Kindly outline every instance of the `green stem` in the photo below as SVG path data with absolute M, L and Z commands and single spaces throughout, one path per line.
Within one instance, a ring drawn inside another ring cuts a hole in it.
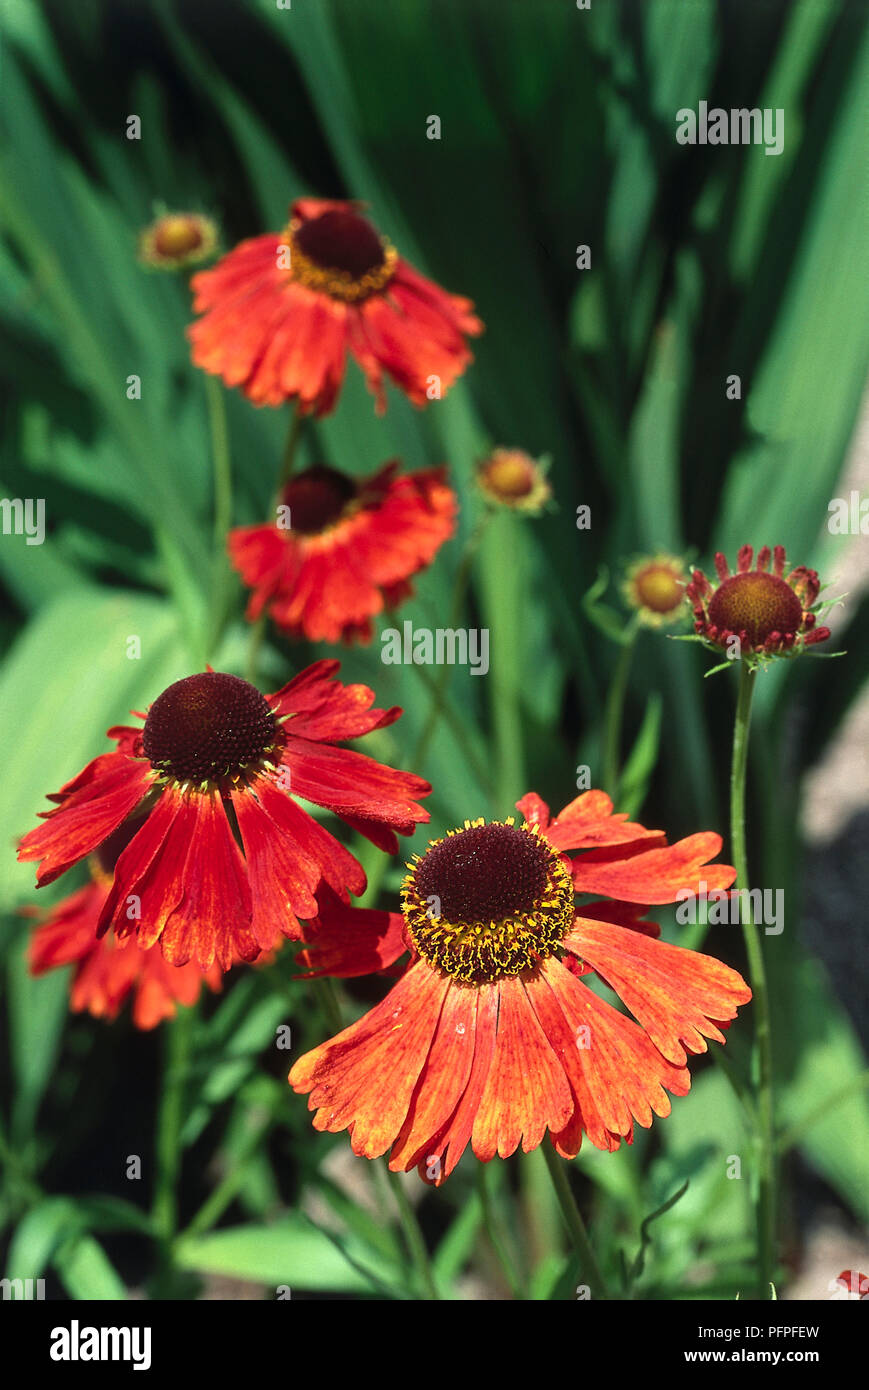
M 474 559 L 491 514 L 487 508 L 478 519 L 465 543 L 456 573 L 450 605 L 448 626 L 451 630 L 457 625 L 464 604 Z M 444 663 L 441 667 L 434 685 L 433 696 L 426 722 L 418 739 L 411 761 L 411 765 L 415 770 L 421 766 L 444 708 L 446 693 L 452 671 L 451 665 Z
M 398 1210 L 401 1225 L 408 1251 L 427 1299 L 436 1301 L 440 1299 L 425 1242 L 420 1226 L 401 1179 L 401 1174 L 387 1170 Z
M 483 1216 L 483 1221 L 490 1243 L 514 1298 L 519 1301 L 525 1301 L 527 1295 L 508 1251 L 507 1243 L 497 1211 L 495 1195 L 490 1191 L 490 1185 L 495 1181 L 498 1171 L 493 1163 L 480 1162 L 477 1167 L 477 1184 Z
M 229 440 L 223 392 L 219 379 L 205 372 L 203 376 L 205 388 L 210 432 L 213 476 L 214 516 L 213 533 L 214 555 L 213 608 L 211 650 L 217 647 L 227 615 L 230 571 L 226 551 L 226 542 L 232 519 L 232 476 Z
M 271 1124 L 271 1116 L 267 1115 L 251 1126 L 240 1151 L 235 1157 L 233 1165 L 209 1196 L 184 1231 L 180 1239 L 202 1235 L 211 1229 L 229 1205 L 241 1187 L 247 1170 L 247 1165 L 266 1134 Z
M 296 404 L 293 409 L 288 433 L 275 486 L 274 507 L 280 504 L 282 490 L 292 473 L 294 467 L 297 448 L 301 432 L 302 416 Z M 246 665 L 246 678 L 251 684 L 256 684 L 259 653 L 264 639 L 267 621 L 267 612 L 264 608 L 251 628 Z
M 257 678 L 258 660 L 265 634 L 267 619 L 267 614 L 264 608 L 251 628 L 245 667 L 245 677 L 249 683 L 256 685 Z
M 620 770 L 620 747 L 625 699 L 630 671 L 638 634 L 638 628 L 635 624 L 629 631 L 621 648 L 607 698 L 605 714 L 602 776 L 604 788 L 618 806 Z
M 424 665 L 413 665 L 411 669 L 416 674 L 432 702 L 439 703 L 439 716 L 445 720 L 465 760 L 483 790 L 491 794 L 493 790 L 490 770 L 480 752 L 476 749 L 470 736 L 467 721 L 467 714 L 460 712 L 450 700 L 448 693 L 444 693 L 439 700 L 438 680 L 432 677 Z M 411 766 L 418 769 L 419 763 L 415 749 Z M 426 745 L 420 740 L 424 754 Z M 450 667 L 442 668 L 449 671 Z
M 518 1156 L 519 1202 L 525 1239 L 524 1243 L 531 1269 L 535 1270 L 542 1263 L 561 1251 L 562 1244 L 561 1221 L 556 1197 L 547 1172 L 542 1151 L 538 1148 Z
M 432 696 L 426 720 L 411 754 L 409 765 L 415 770 L 421 769 L 431 741 L 441 716 L 447 711 L 447 690 L 452 669 L 448 664 L 443 664 L 435 680 L 426 680 L 427 672 L 421 667 L 413 667 L 431 688 Z M 490 516 L 488 509 L 479 518 L 466 541 L 458 567 L 451 597 L 449 628 L 455 628 L 462 610 L 475 555 Z M 366 872 L 367 884 L 365 893 L 360 900 L 360 906 L 375 906 L 380 887 L 391 862 L 390 858 L 381 852 L 372 856 L 370 842 L 361 839 L 360 848 L 355 852 Z M 464 740 L 466 736 L 458 720 L 457 738 L 470 762 L 474 763 L 473 752 Z M 478 767 L 478 775 L 486 782 L 485 770 Z
M 153 1222 L 168 1262 L 171 1262 L 171 1247 L 177 1231 L 177 1185 L 181 1164 L 181 1147 L 180 1138 L 184 1115 L 184 1098 L 188 1065 L 190 1057 L 194 1019 L 194 1009 L 180 1008 L 176 1018 L 168 1023 L 165 1030 L 165 1045 L 166 1051 L 164 1081 L 157 1122 L 156 1149 L 155 1153 L 156 1181 L 153 1208 Z
M 276 491 L 279 500 L 279 493 L 289 479 L 294 469 L 296 452 L 301 432 L 302 418 L 301 412 L 296 404 L 293 409 L 290 426 L 282 457 L 281 467 L 277 478 Z
M 487 690 L 494 747 L 496 815 L 511 815 L 518 797 L 525 793 L 525 721 L 523 715 L 523 694 L 527 689 L 527 671 L 522 670 L 517 658 L 520 617 L 527 595 L 524 570 L 527 553 L 520 539 L 521 524 L 517 517 L 501 511 L 490 529 L 484 546 L 481 579 L 481 598 L 485 626 L 500 634 L 492 654 Z
M 316 977 L 311 981 L 314 991 L 322 1006 L 329 1026 L 335 1034 L 342 1032 L 345 1026 L 339 1001 L 334 981 L 331 977 Z
M 760 1166 L 757 1209 L 760 1296 L 764 1298 L 774 1277 L 776 1212 L 775 1178 L 775 1142 L 773 1118 L 773 1082 L 770 1008 L 765 966 L 760 935 L 751 910 L 750 897 L 747 891 L 741 916 L 754 1003 L 758 1139 Z M 736 888 L 749 890 L 745 824 L 746 774 L 752 699 L 757 672 L 742 660 L 734 730 L 730 793 L 731 847 L 737 873 Z
M 580 1269 L 593 1297 L 604 1299 L 608 1297 L 606 1285 L 569 1183 L 566 1165 L 549 1142 L 544 1140 L 542 1147 L 554 1188 L 572 1243 L 580 1261 Z

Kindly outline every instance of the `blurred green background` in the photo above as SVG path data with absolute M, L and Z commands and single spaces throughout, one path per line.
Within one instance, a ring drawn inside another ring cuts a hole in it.
M 479 513 L 472 468 L 493 444 L 550 454 L 556 507 L 535 522 L 501 514 L 487 530 L 474 565 L 465 621 L 491 629 L 492 671 L 485 681 L 454 671 L 445 715 L 424 757 L 435 834 L 472 816 L 505 815 L 529 787 L 560 808 L 575 794 L 575 767 L 587 763 L 599 782 L 601 715 L 619 651 L 583 618 L 581 599 L 604 565 L 615 580 L 629 555 L 662 547 L 709 562 L 714 551 L 779 543 L 841 593 L 862 538 L 829 535 L 827 503 L 860 483 L 844 478 L 869 362 L 868 7 L 861 1 L 594 0 L 587 13 L 566 0 L 297 0 L 286 10 L 269 0 L 3 1 L 0 61 L 0 494 L 47 499 L 46 543 L 0 536 L 3 858 L 3 1196 L 7 1272 L 48 1273 L 55 1295 L 116 1297 L 153 1276 L 150 1157 L 162 1038 L 68 1014 L 65 974 L 27 979 L 18 907 L 34 901 L 31 866 L 16 866 L 12 846 L 56 787 L 104 747 L 104 730 L 200 665 L 215 581 L 208 398 L 183 336 L 191 311 L 186 280 L 146 271 L 136 262 L 136 236 L 160 204 L 216 217 L 225 251 L 242 238 L 284 225 L 290 200 L 304 194 L 360 198 L 403 256 L 449 289 L 471 297 L 487 326 L 472 366 L 443 402 L 418 413 L 394 390 L 381 420 L 352 365 L 335 414 L 303 429 L 303 457 L 361 474 L 397 455 L 409 469 L 447 461 L 462 504 L 460 536 L 444 549 L 401 617 L 443 625 L 462 547 Z M 761 677 L 753 732 L 749 834 L 754 883 L 785 890 L 786 930 L 765 942 L 774 1000 L 778 1121 L 783 1135 L 785 1280 L 805 1267 L 808 1234 L 823 1211 L 851 1233 L 869 1218 L 869 1113 L 857 1029 L 866 995 L 866 793 L 853 804 L 857 750 L 827 798 L 849 791 L 852 815 L 809 854 L 802 838 L 799 794 L 862 706 L 868 610 L 860 586 L 830 623 L 845 660 L 784 664 Z M 273 1041 L 276 1024 L 290 1019 L 300 1046 L 320 1041 L 327 1026 L 286 960 L 269 972 L 244 972 L 202 1008 L 186 1083 L 179 1210 L 186 1226 L 226 1171 L 242 1173 L 217 1229 L 191 1233 L 181 1246 L 190 1296 L 222 1277 L 293 1286 L 294 1294 L 405 1297 L 394 1233 L 375 1218 L 376 1177 L 340 1137 L 315 1136 Z M 690 1178 L 687 1194 L 655 1224 L 640 1297 L 732 1297 L 748 1281 L 753 1239 L 748 1180 L 726 1180 L 725 1156 L 749 1153 L 740 1108 L 723 1072 L 702 1058 L 689 1097 L 631 1149 L 610 1157 L 586 1147 L 575 1165 L 586 1210 L 611 1263 L 636 1252 L 641 1221 Z M 645 634 L 632 669 L 625 720 L 623 805 L 676 838 L 704 827 L 725 833 L 734 679 L 701 677 L 714 660 L 698 647 Z M 443 1289 L 485 1298 L 503 1287 L 484 1237 L 473 1163 L 466 1161 L 440 1195 L 413 1189 Z M 226 392 L 237 525 L 266 516 L 288 418 Z M 366 751 L 405 767 L 427 718 L 432 692 L 418 669 L 381 665 L 378 642 L 343 654 L 343 677 L 372 683 L 380 705 L 403 704 L 404 719 L 366 742 Z M 530 1161 L 492 1177 L 495 1204 L 515 1186 L 531 1216 L 519 1237 L 533 1297 L 571 1296 L 573 1272 Z M 785 109 L 785 148 L 679 146 L 674 113 L 698 104 Z M 270 640 L 262 655 L 267 690 L 325 651 Z M 213 664 L 241 672 L 248 638 L 239 589 Z M 743 967 L 739 929 L 715 927 L 705 948 Z M 726 1053 L 744 1071 L 750 1030 L 735 1026 Z M 400 860 L 384 876 L 379 901 L 395 907 Z M 149 1155 L 140 1185 L 124 1179 L 127 1154 Z M 357 1010 L 384 990 L 370 981 L 351 988 Z M 125 659 L 127 635 L 142 637 L 142 660 Z M 127 375 L 142 377 L 141 401 L 126 399 Z M 142 117 L 141 141 L 124 138 L 131 113 Z M 577 505 L 591 506 L 591 529 L 575 528 Z M 428 115 L 441 116 L 442 139 L 426 139 Z M 591 246 L 591 269 L 576 269 L 577 245 Z M 725 397 L 730 374 L 742 377 L 742 399 Z

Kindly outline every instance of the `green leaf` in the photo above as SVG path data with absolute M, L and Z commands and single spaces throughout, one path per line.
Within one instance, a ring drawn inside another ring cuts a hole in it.
M 438 1285 L 448 1286 L 461 1274 L 473 1251 L 483 1222 L 483 1210 L 479 1195 L 475 1192 L 462 1206 L 441 1239 L 433 1258 L 432 1267 Z
M 257 1001 L 249 1003 L 237 1026 L 224 1043 L 225 1051 L 216 1053 L 206 1045 L 196 1050 L 208 1058 L 207 1073 L 197 1095 L 197 1099 L 187 1115 L 182 1131 L 182 1142 L 185 1146 L 194 1142 L 207 1122 L 213 1109 L 235 1093 L 253 1068 L 259 1053 L 274 1040 L 277 1024 L 286 1021 L 289 1010 L 288 1002 L 281 996 L 267 995 Z M 226 1007 L 233 1001 L 231 996 L 222 1007 Z
M 834 995 L 822 965 L 805 958 L 796 967 L 794 986 L 788 994 L 790 1016 L 804 1021 L 796 1039 L 801 1043 L 789 1079 L 779 1089 L 777 1101 L 778 1124 L 783 1128 L 799 1125 L 810 1114 L 815 1115 L 825 1098 L 838 1101 L 799 1134 L 798 1145 L 805 1157 L 850 1204 L 862 1220 L 869 1220 L 869 1099 L 860 1084 L 865 1062 L 854 1028 Z M 840 1094 L 849 1084 L 854 1087 L 843 1099 Z
M 402 1257 L 402 1250 L 393 1227 L 384 1224 L 380 1217 L 371 1213 L 358 1199 L 359 1194 L 350 1195 L 333 1183 L 324 1174 L 318 1173 L 315 1180 L 319 1192 L 350 1233 L 377 1256 L 399 1264 Z
M 730 553 L 747 541 L 757 545 L 787 542 L 795 563 L 813 564 L 811 556 L 837 484 L 864 388 L 869 360 L 869 278 L 864 274 L 863 255 L 869 234 L 869 207 L 865 198 L 855 197 L 854 170 L 866 168 L 869 149 L 863 94 L 869 81 L 869 33 L 859 23 L 841 28 L 812 90 L 812 123 L 790 137 L 797 143 L 798 171 L 792 170 L 786 195 L 774 204 L 767 224 L 763 255 L 755 263 L 743 334 L 764 330 L 766 349 L 753 372 L 747 402 L 747 418 L 753 441 L 740 450 L 730 469 L 716 539 L 717 547 Z M 788 248 L 790 273 L 784 286 L 780 280 L 783 246 Z M 799 222 L 799 240 L 790 245 L 788 218 Z M 753 151 L 757 165 L 776 164 L 758 149 Z
M 370 1251 L 352 1239 L 345 1242 L 347 1254 L 338 1249 L 330 1237 L 298 1213 L 292 1213 L 272 1225 L 250 1225 L 225 1229 L 195 1239 L 182 1239 L 177 1248 L 178 1263 L 184 1268 L 239 1277 L 277 1288 L 286 1285 L 292 1290 L 375 1293 L 383 1281 L 400 1288 L 400 1272 L 382 1258 L 374 1264 Z
M 37 979 L 29 975 L 24 950 L 16 949 L 9 953 L 8 969 L 10 1049 L 16 1087 L 12 1121 L 13 1142 L 22 1142 L 32 1133 L 38 1107 L 56 1063 L 61 1035 L 69 1007 L 68 994 L 69 987 L 68 972 L 64 970 L 52 971 Z
M 125 1301 L 128 1295 L 126 1287 L 106 1255 L 101 1245 L 91 1237 L 86 1235 L 69 1242 L 56 1252 L 53 1262 L 59 1276 L 71 1298 L 78 1300 Z
M 72 1201 L 65 1197 L 48 1197 L 34 1205 L 21 1219 L 12 1235 L 9 1247 L 6 1270 L 9 1278 L 37 1278 L 42 1276 L 59 1246 L 73 1234 L 81 1234 L 82 1221 Z
M 76 773 L 96 754 L 112 751 L 115 746 L 104 737 L 108 726 L 128 722 L 131 709 L 143 710 L 169 683 L 190 673 L 177 620 L 168 604 L 146 596 L 81 588 L 58 597 L 29 622 L 0 668 L 0 707 L 5 713 L 0 737 L 0 764 L 3 768 L 4 818 L 8 837 L 21 835 L 34 825 L 37 812 L 48 808 L 44 798 Z M 17 864 L 10 853 L 0 858 L 0 906 L 12 906 L 33 885 L 33 864 Z M 127 659 L 127 638 L 141 639 L 141 659 Z
M 620 779 L 618 805 L 620 811 L 626 811 L 630 817 L 636 816 L 642 806 L 648 791 L 648 787 L 658 759 L 662 710 L 663 706 L 661 697 L 656 691 L 649 695 L 642 724 L 632 749 L 627 759 Z
M 629 1271 L 629 1277 L 631 1284 L 641 1277 L 645 1267 L 645 1261 L 647 1249 L 652 1242 L 652 1238 L 649 1232 L 649 1226 L 673 1207 L 684 1197 L 690 1185 L 690 1179 L 686 1178 L 682 1186 L 642 1221 L 640 1231 L 640 1246 Z

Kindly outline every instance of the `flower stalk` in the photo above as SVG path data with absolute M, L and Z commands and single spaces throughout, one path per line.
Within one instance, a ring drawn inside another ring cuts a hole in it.
M 759 1264 L 758 1284 L 764 1292 L 773 1280 L 775 1256 L 776 1188 L 771 1020 L 766 970 L 758 927 L 753 918 L 750 893 L 746 891 L 741 916 L 755 1010 L 755 1056 L 757 1099 L 757 1138 L 760 1167 L 758 1186 L 757 1217 Z M 736 888 L 749 890 L 745 822 L 746 775 L 752 700 L 758 669 L 740 661 L 740 679 L 734 728 L 730 791 L 731 837 L 733 860 L 737 871 Z
M 584 1223 L 570 1186 L 565 1165 L 550 1143 L 543 1143 L 542 1148 L 555 1192 L 572 1244 L 579 1258 L 581 1274 L 593 1297 L 601 1299 L 608 1298 L 607 1288 Z

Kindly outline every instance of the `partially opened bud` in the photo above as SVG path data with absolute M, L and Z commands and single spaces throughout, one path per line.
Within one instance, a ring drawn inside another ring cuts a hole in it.
M 217 246 L 217 225 L 210 219 L 197 213 L 166 213 L 155 220 L 139 236 L 139 260 L 149 267 L 173 271 L 202 262 L 210 258 Z
M 681 558 L 662 553 L 638 558 L 628 568 L 622 590 L 624 601 L 636 612 L 638 621 L 646 626 L 659 627 L 675 624 L 688 614 L 685 596 L 689 575 Z
M 758 552 L 756 566 L 752 570 L 753 548 L 747 544 L 739 550 L 736 574 L 731 575 L 726 559 L 720 552 L 714 559 L 719 583 L 713 585 L 702 571 L 695 570 L 685 593 L 693 606 L 695 632 L 707 643 L 729 651 L 737 638 L 741 656 L 756 661 L 775 656 L 795 655 L 808 646 L 827 640 L 831 634 L 829 627 L 817 626 L 818 599 L 820 585 L 817 573 L 800 565 L 785 575 L 786 559 L 784 546 L 764 547 Z
M 513 510 L 538 515 L 551 497 L 551 488 L 546 477 L 547 461 L 535 459 L 523 451 L 517 449 L 497 448 L 478 465 L 476 476 L 477 485 L 490 503 Z

